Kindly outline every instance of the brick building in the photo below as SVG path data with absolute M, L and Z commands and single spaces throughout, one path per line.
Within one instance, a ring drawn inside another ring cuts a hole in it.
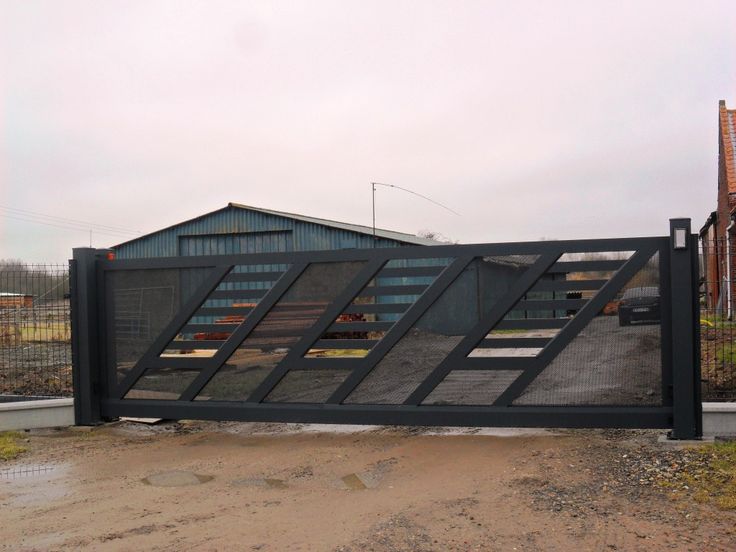
M 720 310 L 731 318 L 736 300 L 736 288 L 732 285 L 736 277 L 736 198 L 736 109 L 728 109 L 722 99 L 719 103 L 719 149 L 717 209 L 710 214 L 700 232 L 703 251 L 702 264 L 702 276 L 704 283 L 705 299 L 707 308 Z M 730 281 L 731 287 L 725 284 Z

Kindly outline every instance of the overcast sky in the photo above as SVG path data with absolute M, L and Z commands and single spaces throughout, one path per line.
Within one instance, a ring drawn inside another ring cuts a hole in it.
M 401 191 L 379 189 L 377 196 L 377 224 L 407 233 L 429 228 L 464 243 L 665 234 L 670 216 L 689 216 L 698 228 L 716 205 L 718 99 L 736 108 L 736 2 L 719 2 L 457 2 L 345 2 L 174 2 L 0 0 L 0 207 L 0 257 L 39 262 L 66 260 L 72 247 L 89 245 L 89 232 L 27 222 L 27 211 L 147 233 L 234 202 L 371 225 L 371 180 L 414 189 L 462 213 L 459 217 Z M 110 246 L 132 236 L 94 233 L 93 246 Z

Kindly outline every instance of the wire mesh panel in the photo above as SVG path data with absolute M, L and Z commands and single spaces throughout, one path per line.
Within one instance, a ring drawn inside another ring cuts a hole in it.
M 329 397 L 345 379 L 350 372 L 346 370 L 335 370 L 325 369 L 323 370 L 308 370 L 292 371 L 286 374 L 273 391 L 266 398 L 266 402 L 324 403 Z
M 168 344 L 159 356 L 163 358 L 180 354 L 196 352 L 200 357 L 214 356 L 219 348 L 230 338 L 235 330 L 258 304 L 289 267 L 289 265 L 237 265 L 232 268 L 209 294 L 177 334 Z M 189 275 L 187 279 L 188 288 L 195 290 L 199 283 Z
M 137 270 L 108 272 L 106 284 L 111 301 L 111 327 L 107 328 L 111 340 L 108 353 L 110 361 L 114 364 L 115 380 L 120 382 L 150 347 L 156 339 L 195 292 L 196 287 L 193 283 L 201 283 L 211 271 L 206 268 L 177 269 Z
M 64 397 L 72 395 L 72 372 L 69 288 L 69 267 L 64 264 L 30 264 L 13 261 L 0 261 L 0 402 L 20 397 Z
M 491 406 L 498 398 L 518 377 L 523 372 L 516 370 L 492 370 L 488 371 L 470 370 L 453 370 L 445 378 L 430 394 L 422 403 L 426 405 L 476 405 Z
M 736 276 L 736 244 L 734 237 L 724 238 L 713 236 L 714 230 L 712 226 L 710 232 L 701 236 L 700 251 L 700 305 L 701 311 L 700 328 L 702 387 L 703 400 L 712 401 L 736 401 L 736 320 L 735 316 L 736 290 L 734 283 Z
M 250 395 L 283 360 L 292 348 L 317 321 L 334 298 L 355 276 L 363 266 L 364 262 L 345 262 L 341 263 L 316 263 L 309 265 L 294 283 L 257 325 L 217 372 L 196 398 L 198 400 L 247 400 Z M 304 381 L 297 376 L 290 376 L 282 383 L 291 385 L 296 381 Z M 276 387 L 277 396 L 290 396 L 290 394 Z
M 662 403 L 662 372 L 659 256 L 655 254 L 616 294 L 615 298 L 608 302 L 587 325 L 537 377 L 513 404 L 520 405 L 658 405 Z M 574 282 L 581 282 L 581 273 L 571 273 Z M 595 274 L 595 278 L 608 275 Z
M 351 404 L 402 404 L 417 387 L 447 356 L 459 344 L 463 337 L 493 306 L 499 297 L 507 291 L 509 284 L 535 260 L 537 256 L 510 259 L 503 258 L 503 262 L 491 257 L 474 259 L 457 279 L 453 281 L 416 323 L 378 364 L 355 390 L 347 398 L 345 402 Z
M 366 356 L 422 294 L 453 259 L 433 258 L 424 259 L 395 259 L 387 262 L 333 321 L 327 330 L 306 354 L 308 358 L 361 358 Z

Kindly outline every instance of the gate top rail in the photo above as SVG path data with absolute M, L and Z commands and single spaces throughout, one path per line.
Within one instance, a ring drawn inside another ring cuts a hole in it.
M 255 253 L 197 256 L 184 256 L 130 259 L 98 259 L 98 267 L 106 271 L 163 268 L 185 268 L 208 267 L 224 264 L 239 264 L 238 260 L 242 259 L 244 264 L 278 264 L 304 262 L 329 262 L 337 259 L 345 261 L 370 259 L 379 256 L 388 260 L 395 259 L 412 259 L 465 256 L 469 255 L 482 256 L 528 255 L 545 253 L 555 249 L 570 253 L 630 251 L 655 244 L 666 248 L 670 238 L 666 236 L 656 237 L 607 238 L 579 240 L 564 240 L 475 244 L 454 244 L 430 246 L 410 246 L 400 247 L 283 252 L 279 253 Z

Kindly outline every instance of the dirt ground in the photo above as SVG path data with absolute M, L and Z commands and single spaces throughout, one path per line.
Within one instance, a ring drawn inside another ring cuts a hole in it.
M 15 460 L 0 464 L 0 550 L 151 550 L 374 551 L 515 550 L 732 551 L 736 549 L 736 514 L 688 499 L 686 490 L 678 500 L 650 477 L 661 458 L 674 463 L 671 445 L 657 444 L 657 431 L 430 430 L 417 428 L 309 426 L 266 424 L 183 422 L 149 426 L 127 423 L 112 424 L 84 432 L 79 429 L 49 430 L 26 433 L 28 452 Z

